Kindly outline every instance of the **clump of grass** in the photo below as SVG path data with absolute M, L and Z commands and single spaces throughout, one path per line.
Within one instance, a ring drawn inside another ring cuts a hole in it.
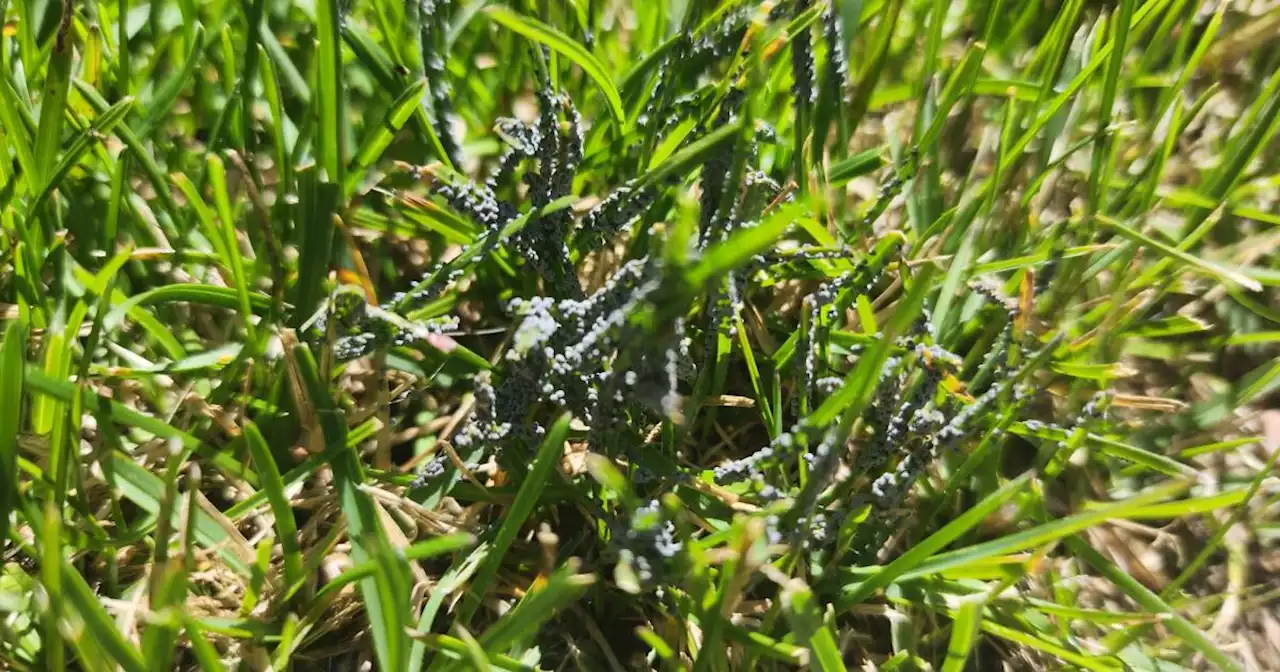
M 1274 669 L 1275 506 L 1277 300 L 1274 243 L 1280 55 L 1270 35 L 1280 8 L 1151 0 L 1094 5 L 914 0 L 507 3 L 438 0 L 300 5 L 259 0 L 243 3 L 12 3 L 0 41 L 0 253 L 5 325 L 0 351 L 0 661 L 14 669 L 566 669 Z

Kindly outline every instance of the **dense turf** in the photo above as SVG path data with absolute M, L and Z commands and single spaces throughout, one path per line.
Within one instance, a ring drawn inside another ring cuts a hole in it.
M 0 111 L 0 299 L 4 304 L 0 368 L 0 666 L 16 669 L 462 669 L 697 670 L 1280 669 L 1277 609 L 1280 413 L 1266 410 L 1280 382 L 1279 214 L 1280 8 L 1274 2 L 925 0 L 692 0 L 189 2 L 2 0 Z

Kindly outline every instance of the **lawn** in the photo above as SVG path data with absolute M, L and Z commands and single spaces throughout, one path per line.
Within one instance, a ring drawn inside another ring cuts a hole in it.
M 1280 138 L 1280 2 L 1257 1 L 771 0 L 302 0 L 0 0 L 0 563 L 0 668 L 19 670 L 793 670 L 1280 670 Z

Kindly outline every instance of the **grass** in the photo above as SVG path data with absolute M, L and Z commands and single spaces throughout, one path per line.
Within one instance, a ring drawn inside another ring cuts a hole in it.
M 1272 2 L 807 0 L 628 3 L 615 1 L 121 2 L 0 2 L 0 228 L 0 541 L 0 665 L 12 670 L 297 669 L 463 670 L 998 669 L 1280 670 L 1276 612 L 1280 302 L 1276 259 L 1280 132 L 1280 6 Z

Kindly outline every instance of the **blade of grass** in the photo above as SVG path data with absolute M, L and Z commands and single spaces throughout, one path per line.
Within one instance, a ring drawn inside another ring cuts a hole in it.
M 420 101 L 426 89 L 426 80 L 419 80 L 408 87 L 389 108 L 381 123 L 374 126 L 360 146 L 352 162 L 346 185 L 346 193 L 348 197 L 354 194 L 369 167 L 374 164 L 415 110 L 420 109 Z
M 21 100 L 18 94 L 8 82 L 0 82 L 0 127 L 3 127 L 5 139 L 16 156 L 18 164 L 27 177 L 28 182 L 34 183 L 40 174 L 36 164 L 35 153 L 31 145 L 32 137 L 22 120 L 17 103 Z
M 619 127 L 625 124 L 626 116 L 622 102 L 616 87 L 604 66 L 585 48 L 555 28 L 533 18 L 519 14 L 504 6 L 494 5 L 484 9 L 483 13 L 491 20 L 529 39 L 548 47 L 553 51 L 564 56 L 582 69 L 605 97 L 608 110 Z
M 210 153 L 206 158 L 206 164 L 217 213 L 222 226 L 219 234 L 222 238 L 228 266 L 230 268 L 237 295 L 242 324 L 246 334 L 246 344 L 251 354 L 256 348 L 257 340 L 253 313 L 250 303 L 250 288 L 244 265 L 235 219 L 231 209 L 230 195 L 226 178 L 225 166 L 219 155 Z
M 1039 526 L 966 548 L 934 556 L 903 574 L 900 578 L 917 578 L 968 565 L 994 556 L 1015 553 L 1054 542 L 1110 519 L 1126 519 L 1140 512 L 1151 503 L 1148 496 L 1137 496 L 1130 499 L 1069 516 Z M 1154 495 L 1163 497 L 1166 493 L 1161 492 Z M 863 591 L 859 588 L 854 588 L 858 593 Z
M 982 625 L 985 600 L 971 599 L 965 601 L 957 610 L 951 625 L 951 633 L 944 661 L 940 668 L 940 672 L 963 672 Z
M 321 0 L 315 4 L 318 39 L 316 78 L 316 104 L 318 108 L 319 134 L 317 157 L 325 180 L 337 185 L 345 184 L 346 146 L 345 92 L 343 87 L 340 26 L 342 10 L 338 0 Z
M 63 557 L 59 573 L 61 577 L 61 595 L 66 600 L 63 608 L 74 612 L 86 631 L 85 637 L 73 639 L 73 643 L 81 647 L 85 643 L 96 644 L 109 658 L 112 663 L 127 672 L 144 672 L 148 669 L 139 651 L 121 635 L 115 623 L 103 608 L 93 591 L 69 560 Z M 101 654 L 97 651 L 82 649 L 82 657 L 97 656 Z
M 246 444 L 261 482 L 261 491 L 265 494 L 271 509 L 277 533 L 281 544 L 284 567 L 284 577 L 286 584 L 291 586 L 302 580 L 302 556 L 298 541 L 298 534 L 293 512 L 285 488 L 284 482 L 265 439 L 256 425 L 252 422 L 247 422 L 243 429 Z
M 1009 482 L 986 497 L 979 503 L 946 525 L 941 529 L 915 545 L 888 565 L 863 580 L 841 600 L 841 605 L 852 605 L 860 603 L 879 589 L 890 584 L 899 577 L 918 568 L 932 556 L 968 532 L 1015 496 L 1021 493 L 1030 481 L 1030 474 L 1025 474 Z
M 674 154 L 657 166 L 646 171 L 637 181 L 637 188 L 657 184 L 662 180 L 704 164 L 709 157 L 723 149 L 722 145 L 733 143 L 741 133 L 741 120 L 735 120 L 707 134 Z
M 203 51 L 206 45 L 204 26 L 198 23 L 192 29 L 187 45 L 187 50 L 181 69 L 169 78 L 156 92 L 147 104 L 147 114 L 136 129 L 138 136 L 147 137 L 168 116 L 183 90 L 190 85 L 203 58 Z
M 259 55 L 257 60 L 260 69 L 259 78 L 262 84 L 264 98 L 266 102 L 269 121 L 268 126 L 272 142 L 274 163 L 280 174 L 280 185 L 283 193 L 294 193 L 293 163 L 290 159 L 290 149 L 286 141 L 285 126 L 291 124 L 284 111 L 284 106 L 279 77 L 274 61 L 267 52 L 264 46 L 258 45 Z
M 1201 272 L 1221 280 L 1227 281 L 1253 291 L 1261 291 L 1261 284 L 1252 278 L 1212 262 L 1201 259 L 1181 249 L 1160 242 L 1121 222 L 1099 214 L 1096 218 L 1102 223 L 1133 242 L 1153 249 L 1172 260 L 1176 260 Z
M 130 96 L 119 101 L 97 116 L 89 127 L 80 132 L 64 152 L 62 157 L 49 173 L 47 180 L 27 211 L 33 214 L 37 212 L 71 169 L 79 162 L 92 143 L 98 141 L 99 137 L 111 132 L 115 127 L 131 110 L 134 100 Z
M 57 34 L 51 49 L 41 100 L 41 112 L 35 141 L 34 166 L 37 172 L 31 175 L 37 192 L 43 190 L 57 162 L 58 153 L 62 143 L 62 130 L 70 82 L 75 43 L 75 34 L 71 29 L 74 4 L 69 0 L 62 2 L 62 15 Z
M 166 481 L 124 456 L 113 454 L 103 460 L 112 469 L 115 476 L 113 486 L 118 487 L 124 496 L 143 510 L 154 515 L 161 514 L 165 497 Z M 229 568 L 242 576 L 249 577 L 249 561 L 242 552 L 238 551 L 227 533 L 220 524 L 201 510 L 197 515 L 193 524 L 196 541 L 205 548 L 216 550 Z M 178 513 L 172 510 L 171 523 L 177 521 Z
M 502 518 L 502 522 L 492 541 L 492 546 L 471 582 L 468 597 L 458 608 L 456 622 L 466 626 L 477 609 L 505 557 L 505 552 L 533 511 L 543 488 L 551 477 L 563 454 L 564 444 L 569 432 L 570 414 L 561 416 L 549 430 L 537 452 L 534 462 L 514 500 Z
M 802 199 L 779 209 L 754 226 L 735 232 L 727 239 L 706 251 L 696 265 L 687 272 L 687 281 L 694 286 L 699 286 L 745 264 L 751 257 L 769 248 L 787 228 L 809 212 L 809 204 Z
M 1068 536 L 1065 541 L 1068 548 L 1078 557 L 1109 580 L 1149 613 L 1166 615 L 1165 626 L 1175 633 L 1207 659 L 1217 669 L 1227 672 L 1233 672 L 1241 669 L 1237 664 L 1212 642 L 1207 636 L 1179 614 L 1161 598 L 1104 557 L 1087 542 L 1076 536 Z
M 20 319 L 7 324 L 3 343 L 0 347 L 0 398 L 5 400 L 0 410 L 0 540 L 8 540 L 10 514 L 19 504 L 19 484 L 17 463 L 18 453 L 18 440 L 22 429 L 23 391 L 26 364 L 25 359 L 27 347 L 27 324 Z
M 1110 176 L 1109 163 L 1113 141 L 1112 132 L 1110 128 L 1120 76 L 1128 46 L 1128 35 L 1136 0 L 1121 0 L 1119 11 L 1112 19 L 1115 45 L 1104 78 L 1102 98 L 1099 104 L 1099 117 L 1095 131 L 1092 165 L 1089 177 L 1087 211 L 1091 214 L 1105 209 L 1105 194 L 1103 189 Z
M 404 549 L 403 553 L 405 560 L 414 562 L 462 550 L 474 543 L 474 537 L 466 533 L 458 533 L 415 543 Z M 315 600 L 321 600 L 327 595 L 331 595 L 345 586 L 357 581 L 374 575 L 381 568 L 377 562 L 367 561 L 348 569 L 325 585 L 317 595 Z M 291 595 L 302 587 L 300 582 L 289 591 Z
M 538 631 L 539 627 L 581 596 L 584 591 L 595 582 L 593 576 L 576 573 L 577 563 L 572 559 L 547 578 L 546 582 L 528 593 L 514 609 L 486 630 L 477 640 L 486 651 L 504 651 L 513 643 L 527 638 Z
M 846 670 L 835 636 L 830 627 L 824 623 L 812 590 L 802 582 L 796 581 L 784 588 L 781 599 L 788 618 L 794 629 L 797 640 L 808 644 L 816 668 L 825 671 L 841 672 Z
M 242 466 L 236 458 L 211 446 L 163 421 L 144 414 L 98 394 L 82 394 L 84 406 L 87 412 L 96 413 L 122 424 L 132 426 L 161 438 L 178 441 L 187 449 L 195 450 L 225 473 L 239 477 L 253 485 L 257 484 L 257 475 Z M 49 396 L 65 402 L 70 402 L 78 389 L 76 385 L 68 380 L 50 377 L 42 370 L 29 364 L 26 369 L 26 383 L 28 389 L 39 394 Z
M 293 304 L 295 308 L 291 322 L 292 326 L 298 327 L 314 314 L 326 292 L 334 243 L 338 229 L 336 213 L 341 206 L 340 186 L 336 183 L 318 182 L 313 170 L 300 175 L 299 190 L 306 196 L 301 205 L 298 223 L 295 228 L 300 236 L 298 262 L 298 277 L 293 289 Z
M 374 560 L 379 566 L 373 576 L 360 580 L 360 592 L 366 603 L 379 662 L 386 669 L 405 669 L 409 647 L 406 628 L 409 611 L 410 576 L 403 558 L 393 551 L 380 524 L 373 503 L 361 488 L 364 481 L 363 469 L 354 448 L 346 446 L 346 425 L 341 411 L 335 408 L 329 388 L 321 379 L 313 356 L 306 345 L 295 345 L 291 351 L 293 364 L 309 395 L 322 429 L 326 448 L 333 456 L 331 460 L 336 485 L 352 545 L 352 557 L 356 564 Z

